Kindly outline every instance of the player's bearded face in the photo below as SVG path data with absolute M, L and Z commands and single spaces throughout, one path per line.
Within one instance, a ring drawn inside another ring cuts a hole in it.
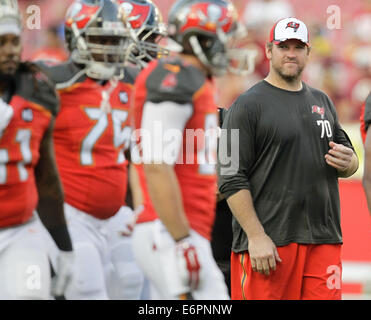
M 20 37 L 12 34 L 8 34 L 0 36 L 0 81 L 7 81 L 13 78 L 19 66 L 21 57 L 21 44 Z
M 122 61 L 117 61 L 119 60 L 119 56 L 118 54 L 114 54 L 115 48 L 119 48 L 120 45 L 123 40 L 122 38 L 114 36 L 89 36 L 88 38 L 88 42 L 94 45 L 94 44 L 98 46 L 106 46 L 111 48 L 109 49 L 111 49 L 109 53 L 105 53 L 101 52 L 101 49 L 97 48 L 99 49 L 92 50 L 92 56 L 95 61 L 100 62 L 107 62 L 111 63 L 124 62 Z
M 300 41 L 296 40 L 287 40 L 277 45 L 275 44 L 273 45 L 271 53 L 271 61 L 272 67 L 281 78 L 288 82 L 295 81 L 299 79 L 306 65 L 308 59 L 309 51 L 308 47 Z

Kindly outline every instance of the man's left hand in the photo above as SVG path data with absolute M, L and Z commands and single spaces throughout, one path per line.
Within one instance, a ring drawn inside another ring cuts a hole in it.
M 65 290 L 72 280 L 73 272 L 74 255 L 73 251 L 60 251 L 57 259 L 57 263 L 55 272 L 56 274 L 52 282 L 52 292 L 53 296 L 57 297 L 61 297 L 65 294 Z
M 332 141 L 329 144 L 330 148 L 328 152 L 325 156 L 325 161 L 326 159 L 327 164 L 333 167 L 339 171 L 346 171 L 349 167 L 351 165 L 352 159 L 354 153 L 352 149 L 341 144 L 337 144 Z

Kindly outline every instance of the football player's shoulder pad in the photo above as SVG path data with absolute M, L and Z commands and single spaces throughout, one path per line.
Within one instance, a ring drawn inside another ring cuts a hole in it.
M 195 95 L 203 86 L 206 81 L 206 77 L 201 70 L 178 59 L 170 58 L 159 60 L 157 65 L 148 77 L 146 83 L 146 87 L 148 94 L 147 100 L 157 103 L 164 101 L 171 101 L 180 104 L 192 103 Z
M 15 94 L 20 96 L 27 100 L 37 104 L 43 107 L 51 112 L 55 117 L 58 112 L 59 108 L 59 100 L 57 95 L 53 84 L 43 72 L 41 71 L 34 72 L 22 70 L 16 74 L 16 90 Z

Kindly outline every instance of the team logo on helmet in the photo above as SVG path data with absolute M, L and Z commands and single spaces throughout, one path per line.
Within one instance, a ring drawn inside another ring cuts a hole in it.
M 232 23 L 232 18 L 228 12 L 227 8 L 219 6 L 215 4 L 205 3 L 197 3 L 186 9 L 187 11 L 183 13 L 183 16 L 187 17 L 187 19 L 183 24 L 182 31 L 191 28 L 197 27 L 207 30 L 205 31 L 215 32 L 218 27 L 222 28 L 224 32 L 228 32 L 231 27 Z
M 219 19 L 220 19 L 222 15 L 222 11 L 220 7 L 214 4 L 210 4 L 207 9 L 207 13 L 208 17 L 211 22 L 217 23 Z
M 300 26 L 300 24 L 295 22 L 289 22 L 286 27 L 285 29 L 289 28 L 293 28 L 295 33 L 296 31 L 297 33 L 297 31 Z
M 121 3 L 120 7 L 125 18 L 129 21 L 136 20 L 140 18 L 140 15 L 133 16 L 129 16 L 131 15 L 134 8 L 134 6 L 130 3 L 126 2 L 122 2 L 124 3 Z
M 67 20 L 73 18 L 77 16 L 81 10 L 83 6 L 82 5 L 80 2 L 76 2 L 71 5 L 71 6 L 68 10 L 66 14 L 66 18 Z
M 130 23 L 132 28 L 137 29 L 139 28 L 148 20 L 150 12 L 151 9 L 149 5 L 145 4 L 145 5 L 138 4 L 132 5 L 134 4 L 130 3 L 123 1 L 120 5 L 121 11 L 123 15 L 125 20 Z
M 217 27 L 219 21 L 222 16 L 222 9 L 218 6 L 214 4 L 212 4 L 207 7 L 207 21 L 205 25 L 206 28 L 208 29 L 215 30 Z
M 71 5 L 71 6 L 68 10 L 66 16 L 66 24 L 69 28 L 74 22 L 76 23 L 78 28 L 80 29 L 84 29 L 89 23 L 92 19 L 92 18 L 98 11 L 100 7 L 98 6 L 90 6 L 84 3 L 76 2 Z

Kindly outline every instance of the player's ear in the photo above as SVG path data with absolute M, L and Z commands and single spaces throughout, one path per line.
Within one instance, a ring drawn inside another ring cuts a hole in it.
M 309 55 L 311 51 L 312 48 L 308 45 L 307 48 L 307 55 Z
M 272 55 L 273 43 L 271 42 L 267 42 L 265 47 L 265 51 L 267 59 L 270 60 L 271 60 Z

